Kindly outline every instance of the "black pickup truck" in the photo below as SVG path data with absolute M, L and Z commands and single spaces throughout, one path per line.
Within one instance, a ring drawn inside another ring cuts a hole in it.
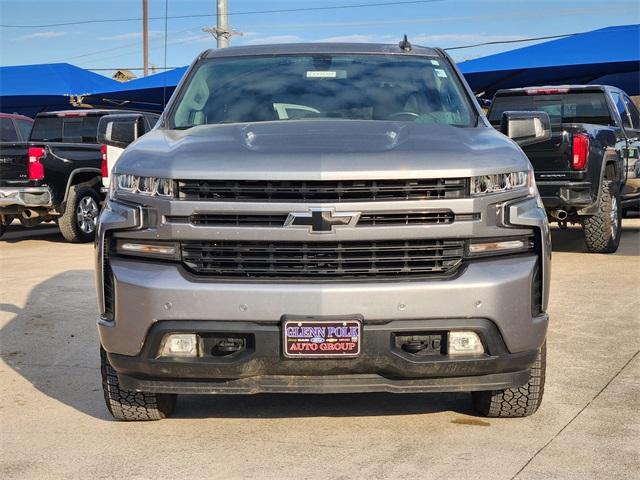
M 640 202 L 640 184 L 634 172 L 640 145 L 640 116 L 636 107 L 623 90 L 608 86 L 581 85 L 575 86 L 532 87 L 503 90 L 497 92 L 488 114 L 490 122 L 497 127 L 506 111 L 543 111 L 549 114 L 552 124 L 552 137 L 549 141 L 523 147 L 535 171 L 535 178 L 548 215 L 562 226 L 569 222 L 582 224 L 588 251 L 608 254 L 616 251 L 620 240 L 622 210 L 636 207 Z
M 91 109 L 40 113 L 36 116 L 28 141 L 0 142 L 0 236 L 13 220 L 17 219 L 26 227 L 34 226 L 44 221 L 56 221 L 65 239 L 71 242 L 88 242 L 94 240 L 95 224 L 102 198 L 102 176 L 107 174 L 107 147 L 97 143 L 97 125 L 102 116 L 117 113 L 132 113 L 128 111 Z

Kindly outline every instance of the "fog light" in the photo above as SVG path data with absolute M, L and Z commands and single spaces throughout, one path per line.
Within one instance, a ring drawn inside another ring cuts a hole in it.
M 479 337 L 476 333 L 467 331 L 453 331 L 449 333 L 448 340 L 448 351 L 449 355 L 457 355 L 480 354 L 485 352 L 481 341 Z
M 161 356 L 173 356 L 194 357 L 198 356 L 198 337 L 194 334 L 170 334 L 164 337 L 163 345 L 161 349 Z

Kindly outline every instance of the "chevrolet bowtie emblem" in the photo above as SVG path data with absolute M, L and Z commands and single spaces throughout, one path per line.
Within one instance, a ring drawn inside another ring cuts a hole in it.
M 308 228 L 310 233 L 331 233 L 335 231 L 335 227 L 342 226 L 355 226 L 360 216 L 360 213 L 354 212 L 336 212 L 330 209 L 312 209 L 307 212 L 295 212 L 289 213 L 287 220 L 285 222 L 284 227 L 304 227 Z

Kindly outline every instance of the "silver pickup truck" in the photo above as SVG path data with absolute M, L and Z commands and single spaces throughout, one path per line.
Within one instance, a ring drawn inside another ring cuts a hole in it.
M 115 166 L 107 202 L 99 220 L 96 250 L 103 389 L 108 410 L 120 420 L 152 420 L 169 416 L 178 394 L 417 392 L 471 391 L 475 409 L 487 416 L 522 417 L 536 412 L 543 395 L 550 266 L 550 232 L 528 159 L 518 146 L 550 139 L 550 120 L 545 112 L 504 112 L 500 133 L 491 127 L 453 61 L 441 50 L 412 46 L 406 40 L 397 45 L 351 44 L 304 44 L 244 47 L 205 51 L 193 62 L 154 130 L 136 140 L 136 123 L 122 116 L 102 121 L 100 142 L 128 146 Z

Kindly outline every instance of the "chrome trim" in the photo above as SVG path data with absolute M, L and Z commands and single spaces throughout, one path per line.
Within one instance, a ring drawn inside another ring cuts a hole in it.
M 97 203 L 92 196 L 87 195 L 81 199 L 76 209 L 76 218 L 77 224 L 85 234 L 89 234 L 95 232 L 97 218 L 99 213 L 99 208 Z
M 9 188 L 0 188 L 0 207 L 16 205 L 28 207 L 50 207 L 52 204 L 52 194 L 49 187 L 21 187 L 15 188 L 11 187 Z M 33 196 L 37 198 L 30 198 L 27 196 Z

